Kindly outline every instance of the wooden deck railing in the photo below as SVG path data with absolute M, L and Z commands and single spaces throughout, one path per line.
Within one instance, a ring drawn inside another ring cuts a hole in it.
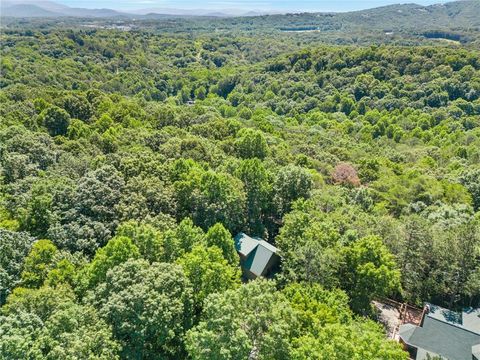
M 423 317 L 425 310 L 413 305 L 409 304 L 405 302 L 402 303 L 392 299 L 388 298 L 379 298 L 374 299 L 380 303 L 394 307 L 398 310 L 399 314 L 399 323 L 395 327 L 391 336 L 394 340 L 398 332 L 400 326 L 404 324 L 409 323 L 419 326 Z

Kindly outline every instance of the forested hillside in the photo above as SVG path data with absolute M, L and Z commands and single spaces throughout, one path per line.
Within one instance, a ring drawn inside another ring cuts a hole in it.
M 340 46 L 317 42 L 310 34 L 279 37 L 261 33 L 220 34 L 110 29 L 57 26 L 22 20 L 2 31 L 0 101 L 0 359 L 399 359 L 409 358 L 399 344 L 387 339 L 370 304 L 375 297 L 388 297 L 420 306 L 427 300 L 450 308 L 480 305 L 480 53 L 474 44 Z M 243 282 L 233 238 L 239 231 L 262 238 L 278 248 L 282 265 L 274 278 Z
M 275 48 L 286 42 L 299 46 L 326 43 L 341 45 L 369 45 L 376 44 L 415 45 L 419 44 L 438 45 L 449 43 L 480 47 L 480 2 L 476 0 L 463 0 L 425 6 L 413 4 L 390 5 L 366 10 L 341 13 L 300 13 L 274 14 L 259 16 L 229 17 L 220 13 L 218 16 L 194 16 L 195 12 L 190 16 L 174 16 L 155 12 L 144 15 L 120 13 L 107 9 L 75 9 L 47 1 L 49 5 L 41 9 L 36 6 L 32 10 L 30 0 L 16 0 L 20 2 L 25 1 L 27 5 L 17 5 L 14 11 L 7 1 L 2 2 L 3 9 L 0 14 L 4 28 L 22 31 L 54 29 L 62 28 L 68 30 L 73 28 L 102 29 L 107 28 L 147 33 L 185 35 L 190 38 L 205 35 L 209 36 L 213 34 L 229 37 L 235 37 L 237 41 L 247 38 L 257 41 L 266 41 Z M 60 18 L 56 17 L 59 12 L 64 14 Z

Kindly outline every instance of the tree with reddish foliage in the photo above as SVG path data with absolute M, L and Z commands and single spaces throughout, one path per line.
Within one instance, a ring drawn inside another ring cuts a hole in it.
M 355 169 L 351 164 L 345 163 L 339 163 L 335 168 L 332 174 L 333 183 L 337 184 L 356 187 L 361 185 L 360 180 Z

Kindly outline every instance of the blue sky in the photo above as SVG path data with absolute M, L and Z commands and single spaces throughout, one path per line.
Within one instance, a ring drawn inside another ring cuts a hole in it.
M 295 12 L 306 11 L 347 11 L 365 9 L 391 4 L 412 2 L 423 5 L 428 5 L 446 1 L 438 0 L 354 0 L 250 0 L 209 0 L 205 1 L 197 0 L 56 0 L 56 2 L 64 4 L 68 6 L 90 8 L 108 8 L 121 10 L 159 7 L 160 8 L 201 9 L 209 9 L 214 10 L 229 9 L 283 11 L 291 11 Z

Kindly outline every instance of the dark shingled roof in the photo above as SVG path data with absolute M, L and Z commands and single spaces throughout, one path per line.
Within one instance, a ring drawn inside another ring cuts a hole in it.
M 399 330 L 399 336 L 405 343 L 418 349 L 416 360 L 423 360 L 427 358 L 427 354 L 431 355 L 439 355 L 450 360 L 471 360 L 473 355 L 477 355 L 480 349 L 480 334 L 478 331 L 480 324 L 480 318 L 478 318 L 478 310 L 474 309 L 466 310 L 462 312 L 457 312 L 441 308 L 433 305 L 429 305 L 430 311 L 425 315 L 421 328 L 410 324 L 402 325 Z

